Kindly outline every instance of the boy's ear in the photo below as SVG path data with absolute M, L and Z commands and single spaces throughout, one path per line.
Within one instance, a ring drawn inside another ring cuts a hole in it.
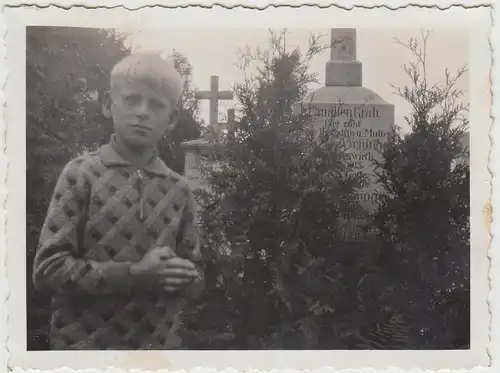
M 102 113 L 106 119 L 111 119 L 112 117 L 111 109 L 112 103 L 112 99 L 109 91 L 106 91 L 103 98 L 101 107 Z

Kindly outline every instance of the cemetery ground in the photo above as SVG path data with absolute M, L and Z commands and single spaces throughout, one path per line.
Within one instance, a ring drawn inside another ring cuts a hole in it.
M 184 175 L 197 191 L 205 261 L 205 292 L 184 311 L 181 334 L 184 349 L 467 349 L 470 343 L 469 208 L 469 169 L 466 139 L 468 123 L 457 82 L 467 74 L 464 69 L 431 87 L 423 77 L 411 80 L 422 67 L 422 55 L 428 36 L 407 43 L 414 55 L 407 85 L 396 92 L 410 103 L 412 110 L 408 117 L 409 133 L 395 130 L 394 107 L 363 86 L 360 62 L 356 60 L 356 30 L 333 28 L 329 42 L 313 37 L 308 50 L 283 49 L 284 34 L 271 33 L 266 49 L 246 52 L 241 58 L 259 63 L 259 73 L 250 80 L 235 83 L 232 91 L 219 91 L 217 76 L 211 78 L 209 91 L 195 92 L 191 86 L 192 65 L 179 51 L 172 54 L 176 65 L 185 80 L 179 125 L 169 139 L 159 144 L 159 153 L 167 165 Z M 53 187 L 64 164 L 75 155 L 95 148 L 108 140 L 111 127 L 100 114 L 99 98 L 107 88 L 107 75 L 115 63 L 130 52 L 122 37 L 107 29 L 27 28 L 27 254 L 28 350 L 47 350 L 47 333 L 50 302 L 31 287 L 31 262 Z M 312 57 L 330 49 L 325 86 L 312 93 L 307 88 L 317 77 L 308 69 Z M 237 101 L 239 108 L 220 124 L 217 105 L 220 99 Z M 198 112 L 199 99 L 209 99 L 211 106 L 208 126 L 204 126 Z M 76 51 L 87 56 L 83 63 L 76 59 Z M 58 76 L 77 77 L 68 84 Z M 56 61 L 64 68 L 52 69 Z

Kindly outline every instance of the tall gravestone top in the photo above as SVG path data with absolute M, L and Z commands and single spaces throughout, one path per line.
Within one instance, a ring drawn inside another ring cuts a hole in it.
M 335 28 L 337 29 L 331 29 L 330 33 L 331 37 L 330 59 L 332 60 L 343 59 L 356 60 L 356 29 L 347 28 L 343 29 Z
M 337 86 L 360 87 L 362 84 L 362 64 L 356 58 L 356 29 L 331 29 L 331 47 L 330 60 L 326 65 L 326 86 Z

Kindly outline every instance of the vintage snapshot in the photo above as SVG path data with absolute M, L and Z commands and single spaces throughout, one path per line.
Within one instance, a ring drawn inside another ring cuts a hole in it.
M 445 10 L 409 6 L 403 9 L 271 8 L 261 11 L 222 8 L 64 9 L 49 6 L 45 8 L 5 8 L 7 61 L 6 153 L 9 158 L 7 212 L 8 341 L 9 368 L 49 370 L 59 368 L 170 370 L 202 368 L 264 369 L 375 368 L 468 369 L 490 366 L 489 258 L 491 207 L 491 177 L 489 169 L 492 92 L 491 8 L 451 7 Z

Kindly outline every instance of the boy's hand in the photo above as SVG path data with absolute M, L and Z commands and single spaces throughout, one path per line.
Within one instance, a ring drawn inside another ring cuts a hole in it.
M 191 283 L 197 278 L 199 278 L 199 274 L 193 263 L 185 259 L 177 257 L 172 249 L 168 247 L 160 247 L 152 250 L 145 254 L 141 261 L 135 263 L 130 266 L 130 272 L 134 277 L 143 279 L 149 283 L 154 283 L 164 287 L 164 290 L 168 292 L 174 292 Z
M 174 252 L 171 248 L 167 247 L 159 247 L 161 248 L 156 248 L 146 253 L 143 258 L 139 262 L 135 263 L 130 266 L 130 272 L 134 277 L 143 278 L 149 280 L 158 279 L 160 271 L 164 269 L 166 266 L 167 261 L 175 256 Z
M 177 291 L 196 280 L 200 276 L 193 263 L 189 260 L 177 257 L 173 257 L 166 261 L 166 267 L 159 272 L 162 277 L 161 282 L 164 286 L 164 290 L 168 292 L 173 292 Z

